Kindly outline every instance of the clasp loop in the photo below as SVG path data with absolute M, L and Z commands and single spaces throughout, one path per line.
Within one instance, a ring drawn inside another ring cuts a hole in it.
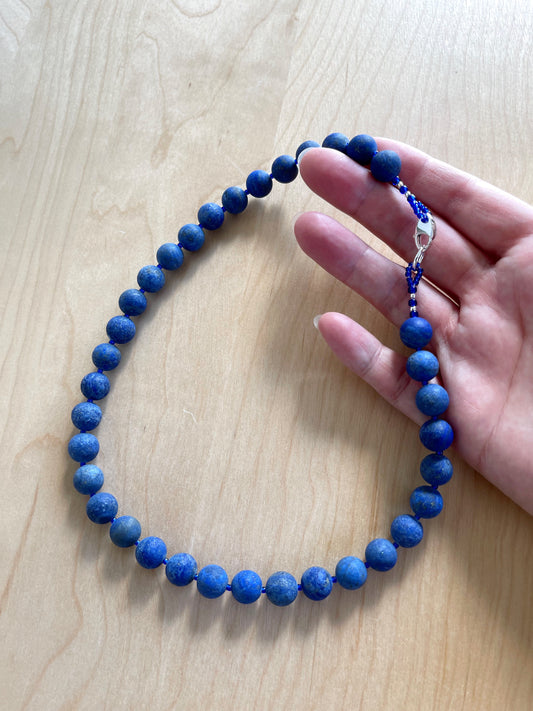
M 420 264 L 425 254 L 435 237 L 436 231 L 436 224 L 430 212 L 427 215 L 428 220 L 424 222 L 420 219 L 417 224 L 416 230 L 414 236 L 415 243 L 418 251 L 413 262 L 414 265 Z

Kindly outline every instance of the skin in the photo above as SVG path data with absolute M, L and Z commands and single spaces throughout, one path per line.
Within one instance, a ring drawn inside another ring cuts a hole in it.
M 378 141 L 378 148 L 396 150 L 402 158 L 401 180 L 431 210 L 437 225 L 437 236 L 423 260 L 424 276 L 417 293 L 419 313 L 431 322 L 434 334 L 430 346 L 441 362 L 439 380 L 448 390 L 451 404 L 445 415 L 455 430 L 454 448 L 467 462 L 525 510 L 533 515 L 533 297 L 533 207 L 500 190 L 406 145 L 384 139 Z M 416 220 L 404 197 L 390 186 L 376 182 L 367 170 L 336 150 L 315 148 L 302 155 L 300 165 L 302 177 L 314 192 L 373 232 L 405 261 L 413 260 L 415 250 L 413 238 Z M 295 236 L 303 251 L 325 269 L 353 289 L 399 327 L 408 314 L 404 268 L 376 252 L 352 232 L 329 217 L 316 212 L 302 214 L 295 223 Z M 417 385 L 405 372 L 406 357 L 390 349 L 348 316 L 331 312 L 319 317 L 318 329 L 337 357 L 395 407 L 419 424 L 426 419 L 415 407 Z

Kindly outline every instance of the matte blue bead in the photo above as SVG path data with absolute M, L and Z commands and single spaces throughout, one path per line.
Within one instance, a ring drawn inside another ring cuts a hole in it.
M 136 329 L 135 325 L 131 319 L 122 315 L 111 318 L 108 322 L 106 327 L 106 331 L 109 338 L 117 343 L 122 344 L 127 343 L 133 339 L 135 335 Z
M 303 573 L 301 582 L 302 590 L 307 597 L 314 601 L 319 601 L 325 599 L 330 593 L 332 589 L 332 580 L 330 574 L 323 568 L 318 566 L 314 566 L 309 568 Z
M 166 545 L 161 538 L 154 536 L 149 536 L 139 541 L 139 542 L 135 550 L 136 561 L 144 568 L 149 569 L 154 569 L 160 566 L 163 562 L 166 556 L 167 550 Z
M 419 410 L 424 414 L 431 416 L 436 416 L 445 412 L 449 405 L 449 397 L 447 392 L 441 385 L 430 383 L 420 388 L 416 395 L 416 404 Z
M 226 571 L 220 566 L 212 564 L 205 567 L 199 571 L 197 581 L 197 587 L 200 594 L 209 599 L 219 598 L 225 592 L 228 581 L 228 577 Z
M 83 402 L 76 405 L 72 410 L 71 417 L 74 426 L 83 431 L 89 431 L 95 429 L 100 423 L 102 416 L 102 412 L 99 406 L 94 403 Z
M 72 459 L 78 462 L 89 462 L 97 456 L 99 449 L 99 444 L 98 440 L 94 435 L 87 433 L 80 433 L 71 438 L 68 444 L 68 453 Z
M 353 590 L 360 588 L 365 582 L 367 578 L 367 569 L 363 561 L 356 557 L 352 556 L 346 556 L 340 560 L 337 564 L 335 572 L 336 579 L 340 586 L 346 589 Z
M 88 373 L 81 381 L 81 392 L 87 399 L 94 400 L 99 400 L 105 398 L 110 389 L 110 382 L 106 375 L 102 373 L 95 373 Z
M 199 225 L 188 223 L 180 228 L 178 235 L 178 241 L 183 248 L 189 251 L 198 251 L 203 246 L 205 239 L 205 235 L 203 230 Z
M 157 251 L 156 256 L 158 262 L 165 270 L 176 270 L 183 264 L 184 258 L 182 249 L 175 243 L 166 243 L 161 245 Z
M 137 316 L 142 314 L 145 310 L 147 306 L 147 300 L 145 295 L 137 289 L 130 289 L 123 291 L 119 298 L 119 308 L 126 314 L 132 316 Z
M 264 197 L 271 192 L 273 184 L 270 174 L 262 170 L 255 170 L 248 175 L 246 182 L 246 187 L 248 191 L 253 197 L 260 198 Z
M 453 429 L 447 421 L 440 419 L 436 420 L 430 420 L 426 422 L 421 426 L 419 435 L 422 443 L 426 448 L 437 452 L 441 452 L 446 449 L 452 444 L 454 436 Z
M 366 561 L 374 570 L 382 572 L 390 570 L 397 563 L 397 554 L 396 549 L 392 543 L 386 539 L 379 538 L 370 542 L 367 546 L 365 552 Z
M 398 516 L 394 519 L 391 525 L 391 537 L 402 547 L 408 548 L 416 546 L 423 539 L 423 528 L 419 521 L 418 521 L 410 515 L 407 514 Z
M 376 141 L 373 137 L 366 134 L 359 134 L 350 140 L 346 149 L 346 154 L 361 165 L 368 165 L 371 161 L 373 156 L 378 150 Z
M 400 337 L 403 343 L 407 346 L 415 349 L 424 347 L 430 342 L 433 333 L 431 325 L 427 320 L 420 317 L 411 317 L 402 323 L 400 330 Z
M 226 211 L 231 214 L 240 214 L 246 209 L 248 202 L 247 193 L 239 187 L 233 186 L 226 189 L 222 195 L 221 202 Z
M 92 522 L 100 524 L 108 523 L 114 519 L 118 510 L 118 502 L 114 496 L 105 492 L 100 492 L 95 494 L 88 500 L 86 508 L 87 516 Z
M 442 511 L 443 505 L 443 500 L 441 494 L 437 491 L 428 486 L 420 486 L 413 491 L 410 498 L 410 505 L 414 513 L 422 518 L 431 518 L 436 517 Z
M 401 167 L 401 161 L 399 156 L 396 152 L 389 150 L 385 150 L 377 153 L 372 157 L 370 164 L 370 169 L 372 174 L 375 179 L 381 182 L 389 182 L 399 175 Z
M 261 596 L 262 584 L 260 576 L 252 570 L 243 570 L 236 574 L 231 583 L 231 591 L 234 597 L 239 603 L 248 604 L 255 602 Z
M 295 578 L 289 572 L 278 571 L 270 576 L 267 581 L 265 588 L 267 597 L 272 604 L 282 607 L 291 604 L 296 598 L 298 594 L 298 584 Z
M 211 202 L 203 204 L 199 209 L 197 214 L 198 218 L 198 221 L 203 228 L 210 230 L 215 230 L 221 227 L 224 221 L 224 211 L 218 204 Z
M 147 265 L 140 269 L 137 276 L 137 281 L 140 287 L 146 291 L 146 292 L 153 293 L 157 292 L 162 289 L 165 283 L 165 276 L 162 270 L 154 265 Z
M 324 147 L 334 149 L 339 151 L 345 154 L 349 141 L 348 137 L 341 133 L 335 132 L 330 134 L 323 140 L 322 145 Z
M 274 160 L 271 167 L 272 177 L 280 183 L 289 183 L 296 179 L 298 175 L 298 167 L 295 158 L 289 155 L 281 155 Z
M 193 580 L 197 572 L 197 564 L 195 559 L 190 554 L 184 553 L 174 554 L 168 561 L 165 570 L 168 580 L 174 585 L 182 587 L 190 584 Z
M 420 472 L 425 481 L 431 485 L 440 486 L 446 484 L 452 478 L 453 472 L 453 467 L 451 462 L 445 455 L 433 453 L 428 455 L 421 461 L 420 468 Z
M 132 516 L 122 516 L 117 518 L 112 522 L 109 533 L 112 542 L 119 547 L 125 548 L 133 545 L 139 540 L 141 533 L 141 525 L 139 521 Z
M 308 149 L 309 148 L 320 147 L 320 144 L 318 142 L 311 140 L 307 140 L 299 145 L 297 149 L 295 154 L 296 160 L 298 160 L 302 152 Z
M 100 468 L 95 465 L 87 464 L 77 469 L 73 478 L 73 484 L 75 488 L 79 493 L 87 495 L 95 494 L 102 486 L 104 482 L 104 475 Z
M 428 351 L 420 350 L 412 354 L 408 359 L 406 365 L 407 372 L 412 379 L 419 381 L 428 381 L 435 377 L 439 370 L 439 364 L 438 360 L 434 354 Z
M 95 347 L 92 353 L 92 361 L 96 367 L 102 370 L 112 370 L 119 365 L 121 358 L 121 351 L 115 346 L 108 343 L 102 343 Z

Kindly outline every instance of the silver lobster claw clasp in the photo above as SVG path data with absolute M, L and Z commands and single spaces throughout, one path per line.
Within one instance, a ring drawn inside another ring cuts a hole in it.
M 415 265 L 421 263 L 425 254 L 435 237 L 436 231 L 436 225 L 431 213 L 427 213 L 427 222 L 423 222 L 421 218 L 417 224 L 416 230 L 414 236 L 415 243 L 418 251 L 413 262 Z

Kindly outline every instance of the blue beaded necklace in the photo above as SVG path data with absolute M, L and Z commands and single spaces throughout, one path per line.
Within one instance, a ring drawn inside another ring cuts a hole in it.
M 76 490 L 89 497 L 86 508 L 88 518 L 96 524 L 110 524 L 109 535 L 115 545 L 122 548 L 135 547 L 135 559 L 143 568 L 154 569 L 164 564 L 167 579 L 176 586 L 185 586 L 196 580 L 199 593 L 207 598 L 218 598 L 228 590 L 239 603 L 248 604 L 256 601 L 264 594 L 275 606 L 286 606 L 293 602 L 301 590 L 310 600 L 321 601 L 329 595 L 335 583 L 346 589 L 356 590 L 366 582 L 368 569 L 387 571 L 396 565 L 398 547 L 411 548 L 422 541 L 423 531 L 421 520 L 436 517 L 442 509 L 443 499 L 437 488 L 449 481 L 453 471 L 451 462 L 443 453 L 453 442 L 453 429 L 441 416 L 449 405 L 448 394 L 443 387 L 431 381 L 438 374 L 439 364 L 434 354 L 424 349 L 432 338 L 432 328 L 429 322 L 418 315 L 416 293 L 423 272 L 421 262 L 435 235 L 435 222 L 428 208 L 413 195 L 399 178 L 401 160 L 397 153 L 389 150 L 378 151 L 375 139 L 363 133 L 350 140 L 341 133 L 327 135 L 322 145 L 342 152 L 361 165 L 366 166 L 377 181 L 389 183 L 405 196 L 418 221 L 415 233 L 416 255 L 405 271 L 408 290 L 409 316 L 399 329 L 402 343 L 415 351 L 408 358 L 406 368 L 409 376 L 421 384 L 415 399 L 418 409 L 430 418 L 420 428 L 420 440 L 430 452 L 421 462 L 420 472 L 427 484 L 414 489 L 410 498 L 412 513 L 397 516 L 390 526 L 390 539 L 378 538 L 367 544 L 364 560 L 352 555 L 345 556 L 337 563 L 334 576 L 320 566 L 310 567 L 303 573 L 300 584 L 289 572 L 279 571 L 271 574 L 264 586 L 258 574 L 249 570 L 239 571 L 230 582 L 226 571 L 219 565 L 207 565 L 199 570 L 195 559 L 189 553 L 177 553 L 168 558 L 166 543 L 157 536 L 141 537 L 141 523 L 131 515 L 118 515 L 118 502 L 112 494 L 101 491 L 104 479 L 101 469 L 92 463 L 99 451 L 99 440 L 91 433 L 100 423 L 102 412 L 96 402 L 106 397 L 110 389 L 110 382 L 104 371 L 114 370 L 122 360 L 119 345 L 127 344 L 134 338 L 136 330 L 134 319 L 144 312 L 148 304 L 146 295 L 160 291 L 165 283 L 165 271 L 177 270 L 185 260 L 183 250 L 194 253 L 203 246 L 206 230 L 212 231 L 221 227 L 226 213 L 239 214 L 248 206 L 248 197 L 263 198 L 272 191 L 273 181 L 289 183 L 298 176 L 298 161 L 303 151 L 320 145 L 312 140 L 299 145 L 295 157 L 283 155 L 275 159 L 270 172 L 255 170 L 248 175 L 245 189 L 231 186 L 224 191 L 220 205 L 211 202 L 200 206 L 197 223 L 185 224 L 178 232 L 178 243 L 165 243 L 157 251 L 157 264 L 141 268 L 137 277 L 139 288 L 126 290 L 119 296 L 119 306 L 123 314 L 110 319 L 105 330 L 110 340 L 95 347 L 91 356 L 97 371 L 88 374 L 81 380 L 81 391 L 86 400 L 76 405 L 71 414 L 72 424 L 81 431 L 70 439 L 68 449 L 70 457 L 80 464 L 72 479 Z

